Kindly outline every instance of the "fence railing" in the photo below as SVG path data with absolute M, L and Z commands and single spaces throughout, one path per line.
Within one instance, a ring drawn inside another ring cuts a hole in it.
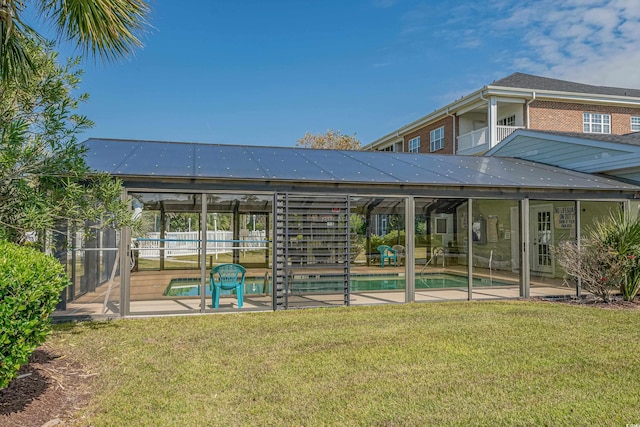
M 190 255 L 198 254 L 201 246 L 200 237 L 200 232 L 195 231 L 191 232 L 166 232 L 163 239 L 160 238 L 160 232 L 147 233 L 144 237 L 134 239 L 135 247 L 140 258 L 159 258 L 162 249 L 166 257 Z M 251 230 L 246 232 L 242 232 L 239 239 L 234 240 L 232 231 L 207 231 L 207 254 L 212 254 L 229 253 L 235 250 L 243 250 L 266 249 L 268 241 L 266 239 L 265 231 L 257 230 Z
M 506 138 L 512 133 L 516 130 L 524 127 L 520 126 L 497 126 L 497 137 L 495 141 L 500 142 Z
M 457 151 L 459 152 L 472 149 L 476 147 L 487 143 L 486 135 L 487 133 L 487 129 L 486 127 L 478 129 L 458 137 L 458 147 Z
M 487 127 L 482 128 L 457 137 L 458 145 L 457 151 L 462 152 L 476 148 L 481 146 L 487 144 L 486 150 L 490 148 L 489 145 L 491 141 L 488 140 L 487 133 Z M 517 129 L 524 128 L 521 126 L 501 126 L 497 126 L 496 139 L 496 144 L 506 138 Z

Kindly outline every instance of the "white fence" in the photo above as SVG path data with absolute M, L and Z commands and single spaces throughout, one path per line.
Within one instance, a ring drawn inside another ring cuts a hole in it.
M 148 233 L 143 237 L 134 240 L 140 258 L 160 258 L 161 244 L 164 243 L 164 249 L 165 257 L 192 255 L 198 254 L 200 247 L 200 232 L 194 231 L 192 232 L 166 232 L 164 238 L 160 240 L 160 233 L 156 232 Z M 240 240 L 233 240 L 233 231 L 207 231 L 207 255 L 212 254 L 229 253 L 235 250 L 243 250 L 266 249 L 267 243 L 265 236 L 265 231 L 255 230 L 257 231 L 241 230 L 240 236 Z
M 506 138 L 512 133 L 518 129 L 522 129 L 524 127 L 520 126 L 497 126 L 497 137 L 495 141 L 500 142 Z

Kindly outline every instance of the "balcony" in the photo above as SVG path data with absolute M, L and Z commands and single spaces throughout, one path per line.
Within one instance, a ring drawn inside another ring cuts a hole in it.
M 488 132 L 488 128 L 486 127 L 458 136 L 458 148 L 456 154 L 465 155 L 470 155 L 479 154 L 490 149 L 490 148 L 503 140 L 516 130 L 524 127 L 520 126 L 497 126 L 497 134 L 495 143 L 491 144 L 487 136 Z

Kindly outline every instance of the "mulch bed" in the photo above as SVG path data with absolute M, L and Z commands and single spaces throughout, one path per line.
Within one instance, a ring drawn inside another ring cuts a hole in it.
M 0 391 L 0 427 L 48 427 L 66 425 L 73 423 L 74 415 L 90 398 L 89 384 L 94 374 L 86 372 L 78 362 L 68 359 L 63 355 L 53 353 L 46 345 L 34 351 L 29 363 L 21 368 L 17 378 L 13 380 L 7 388 Z M 546 303 L 556 303 L 597 307 L 604 309 L 617 309 L 640 310 L 640 300 L 629 302 L 617 297 L 609 303 L 604 303 L 593 298 L 534 298 L 530 300 Z
M 0 426 L 7 427 L 55 426 L 63 425 L 72 418 L 73 414 L 89 399 L 88 382 L 93 374 L 86 373 L 78 363 L 48 349 L 46 345 L 33 352 L 28 365 L 22 366 L 16 378 L 11 382 L 7 388 L 0 390 Z
M 633 301 L 625 301 L 619 296 L 613 296 L 611 302 L 605 302 L 592 296 L 587 296 L 579 298 L 566 296 L 568 297 L 547 297 L 531 298 L 532 301 L 536 301 L 552 303 L 559 303 L 563 304 L 585 306 L 617 310 L 621 309 L 634 310 L 640 310 L 640 300 L 638 297 Z

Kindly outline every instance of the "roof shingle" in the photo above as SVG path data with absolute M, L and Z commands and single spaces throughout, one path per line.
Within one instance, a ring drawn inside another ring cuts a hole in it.
M 516 72 L 506 77 L 493 82 L 487 86 L 498 87 L 503 87 L 542 90 L 577 93 L 584 94 L 593 94 L 619 96 L 640 97 L 640 89 L 622 88 L 591 85 L 568 81 L 538 76 Z

